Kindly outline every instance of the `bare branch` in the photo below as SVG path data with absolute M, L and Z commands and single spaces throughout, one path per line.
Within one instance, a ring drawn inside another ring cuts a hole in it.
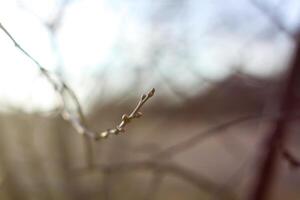
M 112 174 L 110 173 L 106 173 L 102 175 L 105 177 L 103 177 L 102 184 L 103 184 L 102 189 L 103 199 L 108 200 L 112 199 L 111 195 L 112 196 L 111 192 L 112 193 L 111 189 L 112 185 Z
M 170 157 L 174 155 L 185 151 L 200 143 L 200 142 L 209 137 L 215 136 L 218 131 L 225 129 L 243 122 L 259 118 L 262 115 L 254 114 L 253 115 L 249 115 L 240 117 L 226 122 L 203 131 L 204 132 L 197 133 L 186 139 L 176 144 L 170 146 L 157 153 L 154 154 L 153 157 L 160 157 L 158 158 L 165 157 Z
M 101 165 L 93 169 L 100 170 L 103 174 L 110 173 L 114 173 L 114 174 L 134 171 L 141 170 L 148 170 L 155 171 L 159 170 L 159 172 L 165 174 L 165 175 L 169 174 L 180 178 L 185 181 L 190 183 L 196 187 L 200 190 L 208 192 L 213 193 L 218 186 L 217 184 L 211 181 L 205 177 L 199 174 L 192 171 L 186 169 L 177 164 L 172 162 L 165 163 L 159 162 L 152 160 L 145 160 L 141 161 L 136 161 L 120 163 L 115 164 Z M 234 199 L 234 194 L 227 190 L 219 194 L 224 199 Z M 92 171 L 88 170 L 80 170 L 75 172 L 76 174 L 83 175 Z
M 280 110 L 280 115 L 274 122 L 274 129 L 270 130 L 268 136 L 265 140 L 262 147 L 263 149 L 261 153 L 262 157 L 260 161 L 261 165 L 258 170 L 258 174 L 254 189 L 252 194 L 251 199 L 256 200 L 262 200 L 267 198 L 270 192 L 272 184 L 275 179 L 279 155 L 280 155 L 281 151 L 280 147 L 285 144 L 285 141 L 287 137 L 287 131 L 289 124 L 289 122 L 292 116 L 296 106 L 297 98 L 296 90 L 299 86 L 300 62 L 300 41 L 297 41 L 293 59 L 290 65 L 289 71 L 287 74 L 286 81 L 282 91 L 282 94 L 279 108 Z
M 164 178 L 164 174 L 160 172 L 160 171 L 158 168 L 157 170 L 153 170 L 153 174 L 150 181 L 148 188 L 144 196 L 144 200 L 153 200 L 157 199 L 158 193 L 163 182 Z
M 298 39 L 297 38 L 297 35 L 288 30 L 283 23 L 282 23 L 277 15 L 261 3 L 256 0 L 250 0 L 250 1 L 255 8 L 261 12 L 262 12 L 263 15 L 268 18 L 273 25 L 280 31 L 285 34 L 290 38 L 294 40 Z
M 297 158 L 293 155 L 286 149 L 283 149 L 282 151 L 282 155 L 283 157 L 288 163 L 292 169 L 299 168 L 300 166 L 300 159 Z
M 139 118 L 143 115 L 140 111 L 142 107 L 147 101 L 149 99 L 154 95 L 155 91 L 154 87 L 151 91 L 146 94 L 143 94 L 138 102 L 137 106 L 134 109 L 129 115 L 125 114 L 123 114 L 122 119 L 119 125 L 116 127 L 112 129 L 109 129 L 105 131 L 100 133 L 96 139 L 103 138 L 105 138 L 109 136 L 109 134 L 118 134 L 124 132 L 125 132 L 125 128 L 127 124 L 128 124 L 134 119 Z
M 49 71 L 45 68 L 32 56 L 23 48 L 19 44 L 13 37 L 5 27 L 0 23 L 0 27 L 3 31 L 9 38 L 14 44 L 17 49 L 18 49 L 33 62 L 34 62 L 42 74 L 53 87 L 61 99 L 62 105 L 62 109 L 61 114 L 63 118 L 71 124 L 78 133 L 85 135 L 93 139 L 100 139 L 107 138 L 111 134 L 118 134 L 125 131 L 125 126 L 130 123 L 133 119 L 141 117 L 143 115 L 140 111 L 145 102 L 154 95 L 155 91 L 154 87 L 150 92 L 146 93 L 148 94 L 143 94 L 137 105 L 128 117 L 125 113 L 122 117 L 120 124 L 113 128 L 99 133 L 91 130 L 87 127 L 85 117 L 78 99 L 74 92 L 61 78 L 57 77 L 54 78 Z M 67 108 L 67 101 L 66 103 L 65 95 L 69 96 L 74 104 L 75 104 L 77 116 L 71 113 Z

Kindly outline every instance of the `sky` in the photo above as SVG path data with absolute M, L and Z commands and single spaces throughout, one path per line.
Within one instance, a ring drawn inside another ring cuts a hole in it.
M 226 78 L 238 66 L 243 65 L 242 72 L 262 77 L 279 72 L 284 69 L 291 56 L 293 48 L 293 42 L 283 33 L 279 33 L 269 19 L 259 10 L 249 3 L 250 0 L 228 0 L 225 5 L 222 0 L 187 0 L 184 4 L 180 1 L 165 0 L 160 2 L 147 0 L 72 0 L 63 7 L 60 0 L 0 0 L 0 21 L 20 44 L 25 49 L 47 69 L 62 76 L 76 92 L 82 102 L 86 102 L 104 86 L 112 95 L 121 93 L 135 84 L 136 74 L 139 70 L 144 71 L 140 78 L 142 82 L 137 88 L 143 91 L 156 85 L 162 77 L 170 82 L 180 89 L 191 91 L 191 95 L 198 91 L 189 89 L 198 87 L 199 82 L 195 76 L 195 71 L 207 79 L 220 80 Z M 0 30 L 0 104 L 18 107 L 30 111 L 38 109 L 50 109 L 57 103 L 58 99 L 50 85 L 40 74 L 36 66 L 18 50 L 4 33 Z M 282 6 L 275 7 L 277 1 L 263 1 L 263 3 L 276 12 L 288 30 L 293 31 L 299 26 L 300 10 L 300 4 L 296 1 L 288 1 Z M 60 15 L 56 29 L 50 30 L 48 24 L 54 21 Z M 161 73 L 153 72 L 153 68 Z

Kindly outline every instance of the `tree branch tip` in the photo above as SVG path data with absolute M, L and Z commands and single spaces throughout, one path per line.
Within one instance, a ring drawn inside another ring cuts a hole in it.
M 143 116 L 143 113 L 141 112 L 137 112 L 134 117 L 137 118 L 139 118 Z
M 149 97 L 152 97 L 155 93 L 155 88 L 152 88 L 150 92 L 148 94 Z

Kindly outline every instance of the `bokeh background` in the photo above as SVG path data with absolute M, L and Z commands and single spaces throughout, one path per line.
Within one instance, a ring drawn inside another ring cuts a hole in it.
M 281 90 L 292 59 L 296 42 L 293 34 L 299 32 L 300 14 L 300 2 L 296 0 L 163 0 L 159 1 L 141 0 L 0 0 L 0 22 L 10 33 L 18 43 L 56 77 L 65 81 L 75 92 L 86 117 L 87 124 L 91 129 L 101 131 L 119 124 L 122 114 L 131 112 L 141 95 L 153 88 L 157 89 L 155 95 L 143 108 L 144 116 L 128 125 L 126 133 L 98 141 L 87 141 L 73 129 L 71 125 L 60 116 L 60 98 L 51 85 L 41 74 L 37 66 L 16 47 L 4 32 L 0 30 L 0 192 L 0 199 L 56 200 L 81 199 L 173 199 L 245 199 L 251 191 L 256 175 L 262 140 L 272 127 L 274 117 L 278 112 Z M 300 169 L 291 169 L 287 163 L 282 162 L 270 195 L 270 199 L 279 200 L 283 199 L 296 200 L 300 198 Z M 297 125 L 291 124 L 288 145 L 295 155 L 300 155 Z

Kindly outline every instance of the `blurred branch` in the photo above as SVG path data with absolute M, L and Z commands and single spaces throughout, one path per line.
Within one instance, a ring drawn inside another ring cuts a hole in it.
M 292 169 L 298 168 L 296 169 L 300 168 L 300 159 L 296 158 L 295 156 L 291 154 L 291 152 L 286 149 L 283 149 L 282 151 L 282 155 L 283 157 L 288 163 Z
M 217 184 L 212 182 L 208 179 L 203 176 L 192 171 L 186 169 L 175 163 L 166 163 L 158 162 L 151 160 L 146 160 L 142 161 L 136 161 L 120 163 L 115 164 L 101 165 L 95 168 L 99 170 L 104 174 L 109 173 L 121 173 L 134 171 L 141 170 L 154 170 L 154 171 L 158 170 L 162 174 L 170 174 L 178 177 L 190 183 L 202 191 L 210 192 L 210 193 L 214 192 L 217 187 Z M 225 193 L 219 194 L 224 199 L 233 199 L 234 195 L 227 189 Z M 79 174 L 83 175 L 90 172 L 90 170 L 80 170 Z
M 56 34 L 55 33 L 60 25 L 64 15 L 65 11 L 67 7 L 70 2 L 70 0 L 62 0 L 61 3 L 61 4 L 58 9 L 57 14 L 55 16 L 52 20 L 53 21 L 48 22 L 48 23 L 46 22 L 45 24 L 49 29 L 52 34 Z
M 261 152 L 259 153 L 263 155 L 259 162 L 261 165 L 258 170 L 258 178 L 255 184 L 251 199 L 256 200 L 262 200 L 267 198 L 271 189 L 271 185 L 275 178 L 278 160 L 280 153 L 281 147 L 285 146 L 285 142 L 287 135 L 288 123 L 292 115 L 295 108 L 297 93 L 296 95 L 296 91 L 299 86 L 300 62 L 300 41 L 297 41 L 293 59 L 290 68 L 289 72 L 287 74 L 285 84 L 283 88 L 282 93 L 280 104 L 280 116 L 276 119 L 274 123 L 274 128 L 270 132 L 263 144 Z
M 161 186 L 163 182 L 164 175 L 158 168 L 157 170 L 153 170 L 153 174 L 152 178 L 148 187 L 148 189 L 145 195 L 143 196 L 145 196 L 144 200 L 155 200 L 157 197 L 157 193 L 159 192 L 160 186 Z
M 294 40 L 297 40 L 297 38 L 296 34 L 290 32 L 280 20 L 278 16 L 272 11 L 269 9 L 264 5 L 256 0 L 250 0 L 250 3 L 266 17 L 267 17 L 272 24 L 280 31 L 287 35 L 290 38 Z
M 112 177 L 111 178 L 112 174 L 110 173 L 106 173 L 102 175 L 104 176 L 102 183 L 103 185 L 102 189 L 103 197 L 105 200 L 109 200 L 112 199 L 111 196 L 111 191 L 112 183 L 111 185 L 112 179 L 111 181 Z
M 56 13 L 53 18 L 52 17 L 49 21 L 45 20 L 41 17 L 23 1 L 19 0 L 17 2 L 20 8 L 30 13 L 31 14 L 41 22 L 49 31 L 52 35 L 55 34 L 55 33 L 59 27 L 63 18 L 65 11 L 69 3 L 71 3 L 71 1 L 69 0 L 60 0 L 59 3 Z
M 99 133 L 91 130 L 87 127 L 85 117 L 78 99 L 74 92 L 63 80 L 58 77 L 55 78 L 51 76 L 51 72 L 46 69 L 32 56 L 24 49 L 17 42 L 4 26 L 0 22 L 0 27 L 3 31 L 20 51 L 32 61 L 35 63 L 41 73 L 53 87 L 61 99 L 63 105 L 62 109 L 61 114 L 65 120 L 69 121 L 72 126 L 74 127 L 77 132 L 81 134 L 89 137 L 93 139 L 100 139 L 107 138 L 111 134 L 117 134 L 125 131 L 125 126 L 130 123 L 133 119 L 138 118 L 142 116 L 140 110 L 144 104 L 149 98 L 153 96 L 155 92 L 154 88 L 149 92 L 147 94 L 143 94 L 137 105 L 128 117 L 125 113 L 122 117 L 120 124 L 113 128 Z M 64 95 L 69 95 L 72 101 L 75 105 L 77 117 L 67 109 L 67 103 Z
M 153 157 L 159 158 L 164 157 L 170 157 L 174 155 L 185 151 L 200 143 L 200 142 L 209 137 L 212 137 L 219 133 L 218 131 L 222 131 L 222 130 L 246 121 L 252 120 L 261 117 L 261 115 L 255 114 L 251 115 L 248 115 L 237 118 L 226 122 L 203 131 L 192 136 L 176 144 L 170 146 L 153 155 Z

